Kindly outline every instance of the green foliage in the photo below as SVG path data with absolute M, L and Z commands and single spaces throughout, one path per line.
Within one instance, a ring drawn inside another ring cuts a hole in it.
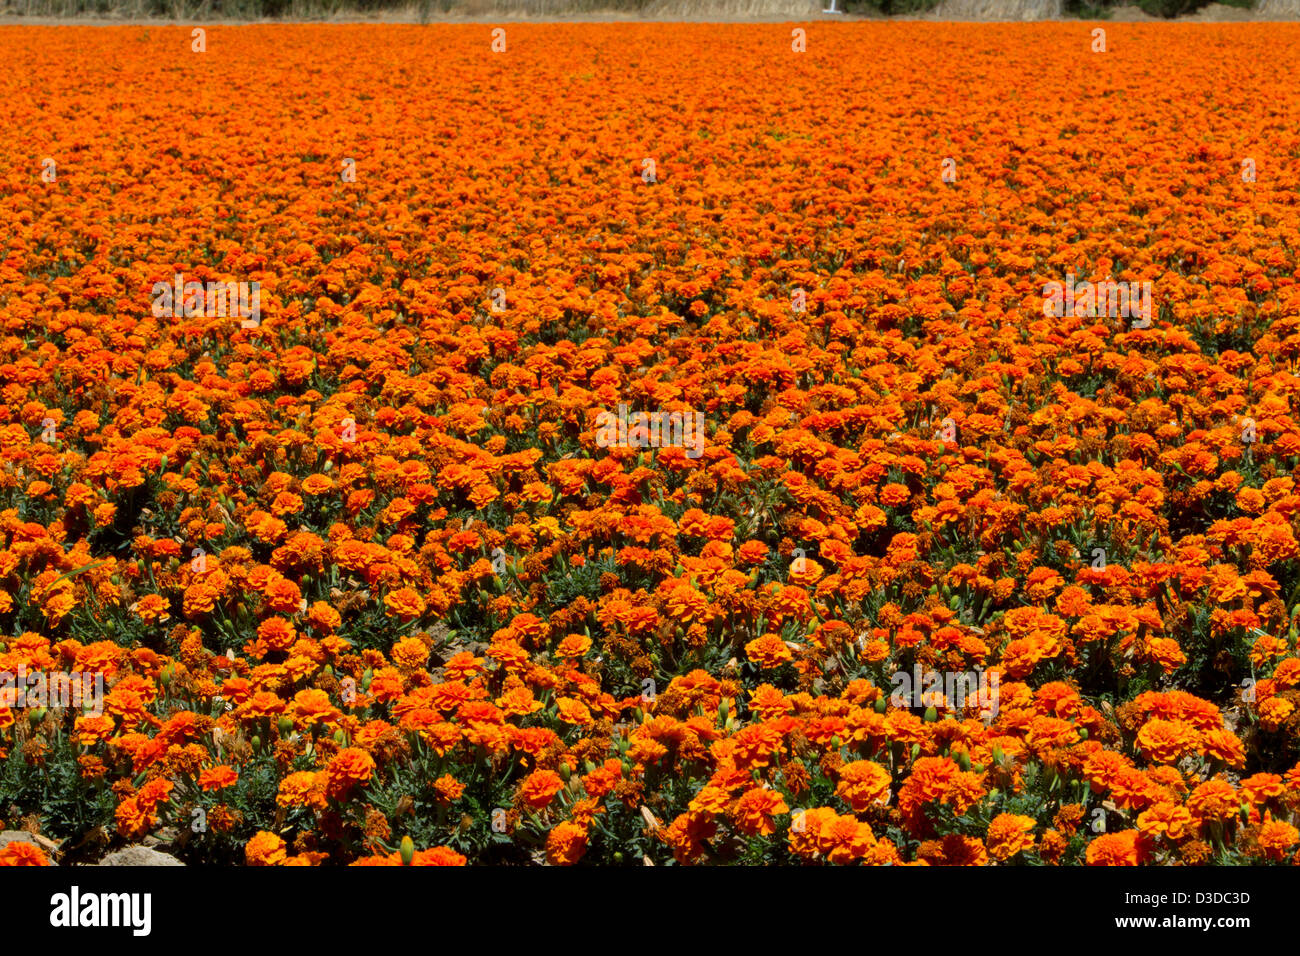
M 845 12 L 856 14 L 870 14 L 890 16 L 905 16 L 926 12 L 937 6 L 939 0 L 853 0 L 845 5 Z
M 1169 19 L 1192 14 L 1214 2 L 1241 9 L 1252 10 L 1257 6 L 1256 0 L 1066 0 L 1064 9 L 1067 16 L 1078 17 L 1084 19 L 1109 19 L 1115 7 L 1136 4 L 1146 15 Z

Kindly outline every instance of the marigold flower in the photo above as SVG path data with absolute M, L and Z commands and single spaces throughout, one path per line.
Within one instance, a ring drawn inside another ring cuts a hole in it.
M 989 854 L 998 860 L 1005 861 L 1019 853 L 1033 848 L 1034 844 L 1033 830 L 1036 822 L 1030 817 L 1005 813 L 1001 813 L 990 822 L 985 841 Z
M 403 621 L 410 621 L 421 615 L 427 607 L 426 603 L 414 589 L 407 587 L 388 592 L 384 598 L 384 604 L 390 614 Z
M 48 858 L 42 849 L 32 843 L 20 840 L 14 840 L 0 850 L 0 866 L 50 866 Z
M 218 790 L 232 785 L 237 782 L 239 774 L 233 769 L 224 765 L 205 769 L 200 773 L 198 781 L 200 787 L 205 790 Z
M 369 782 L 376 768 L 375 762 L 369 754 L 358 748 L 343 748 L 331 759 L 326 769 L 326 792 L 332 799 L 341 799 L 355 787 Z
M 1108 833 L 1097 837 L 1089 843 L 1085 854 L 1087 865 L 1094 866 L 1137 866 L 1143 861 L 1144 854 L 1139 843 L 1139 833 L 1135 830 L 1128 830 L 1117 833 Z
M 793 654 L 778 634 L 767 634 L 750 642 L 745 645 L 746 656 L 752 661 L 765 669 L 775 668 L 793 659 Z
M 284 864 L 287 856 L 285 841 L 275 834 L 264 831 L 259 831 L 245 844 L 245 859 L 248 866 L 272 866 Z
M 1295 844 L 1300 841 L 1300 830 L 1285 821 L 1266 819 L 1258 831 L 1256 841 L 1262 855 L 1269 860 L 1281 861 Z
M 751 836 L 766 836 L 776 831 L 776 826 L 771 817 L 790 812 L 789 808 L 780 794 L 773 790 L 759 787 L 752 789 L 741 795 L 732 813 L 732 818 L 738 832 Z
M 390 655 L 394 663 L 399 667 L 405 670 L 416 670 L 424 667 L 429 657 L 429 648 L 417 638 L 411 637 L 402 640 L 393 645 Z
M 558 824 L 549 832 L 546 843 L 546 854 L 548 862 L 552 865 L 568 866 L 577 863 L 585 853 L 587 845 L 587 834 L 585 829 L 567 821 Z
M 882 766 L 871 761 L 860 760 L 843 765 L 839 771 L 839 783 L 836 789 L 836 795 L 847 801 L 854 812 L 863 812 L 874 804 L 885 804 L 888 800 L 891 782 L 889 772 Z
M 530 807 L 537 809 L 547 806 L 555 795 L 563 786 L 563 780 L 555 772 L 548 770 L 538 770 L 528 775 L 521 783 L 519 789 L 520 798 Z

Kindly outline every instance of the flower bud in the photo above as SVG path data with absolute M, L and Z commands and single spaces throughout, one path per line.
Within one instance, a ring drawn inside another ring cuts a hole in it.
M 874 711 L 878 714 L 882 714 L 886 713 L 888 706 L 888 701 L 886 697 L 882 696 L 877 699 L 874 705 Z
M 415 848 L 411 837 L 408 835 L 402 838 L 400 845 L 400 853 L 402 864 L 407 866 L 411 865 Z

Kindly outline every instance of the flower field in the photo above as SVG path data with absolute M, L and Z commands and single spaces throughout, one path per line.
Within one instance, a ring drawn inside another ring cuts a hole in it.
M 1300 115 L 1293 25 L 1107 24 L 1102 51 L 1086 23 L 994 25 L 890 22 L 789 24 L 296 25 L 0 29 L 0 671 L 22 678 L 0 708 L 0 828 L 42 838 L 6 843 L 0 864 L 81 863 L 143 843 L 193 865 L 1143 865 L 1300 863 L 1300 417 Z M 1150 312 L 1116 312 L 1102 282 L 1147 288 Z M 87 679 L 80 699 L 57 693 L 70 674 Z

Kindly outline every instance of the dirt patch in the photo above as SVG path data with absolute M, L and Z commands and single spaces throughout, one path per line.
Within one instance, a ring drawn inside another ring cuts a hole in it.
M 1171 21 L 1151 16 L 1135 5 L 1115 7 L 1109 20 L 1115 22 L 1248 22 L 1287 19 L 1300 19 L 1300 0 L 1280 0 L 1285 4 L 1289 4 L 1289 14 L 1280 4 L 1271 13 L 1263 6 L 1269 0 L 1261 0 L 1260 10 L 1248 10 L 1223 4 L 1211 4 L 1192 14 Z
M 1030 21 L 1060 19 L 1064 18 L 1064 0 L 941 0 L 938 6 L 924 19 L 962 21 Z
M 1221 4 L 1211 4 L 1186 19 L 1205 22 L 1247 22 L 1262 19 L 1263 15 L 1259 12 Z M 1300 12 L 1300 10 L 1295 10 L 1292 15 Z
M 1155 22 L 1159 19 L 1151 16 L 1136 6 L 1122 6 L 1114 8 L 1108 19 L 1113 22 Z

